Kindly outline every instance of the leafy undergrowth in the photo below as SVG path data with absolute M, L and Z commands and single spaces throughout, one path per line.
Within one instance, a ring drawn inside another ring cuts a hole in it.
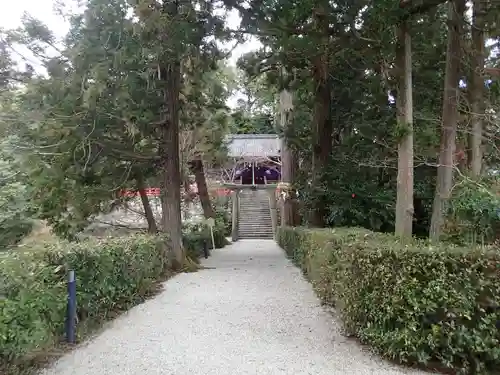
M 0 373 L 8 375 L 29 374 L 64 353 L 70 346 L 64 344 L 64 325 L 66 313 L 67 275 L 69 270 L 76 270 L 78 315 L 77 341 L 81 342 L 104 323 L 143 301 L 160 290 L 162 282 L 173 274 L 165 265 L 165 237 L 136 234 L 127 237 L 96 239 L 89 239 L 76 243 L 54 240 L 38 246 L 31 242 L 26 243 L 15 251 L 0 253 L 0 339 Z M 211 240 L 204 231 L 192 232 L 184 232 L 184 242 L 189 259 L 196 261 L 199 254 L 203 253 L 203 243 Z M 216 230 L 217 248 L 226 244 Z M 190 261 L 186 271 L 194 271 L 197 265 Z
M 386 358 L 404 363 L 450 371 L 456 374 L 491 374 L 500 367 L 500 252 L 497 248 L 463 248 L 444 243 L 436 246 L 417 241 L 409 245 L 402 244 L 393 236 L 356 228 L 343 228 L 316 230 L 301 228 L 281 228 L 279 234 L 279 244 L 308 277 L 323 302 L 336 307 L 347 334 L 358 337 L 360 341 L 371 346 Z

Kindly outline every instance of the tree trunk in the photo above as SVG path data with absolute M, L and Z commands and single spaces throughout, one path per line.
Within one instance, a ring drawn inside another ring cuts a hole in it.
M 184 197 L 182 201 L 183 205 L 182 205 L 181 209 L 183 216 L 183 220 L 188 220 L 191 206 L 193 199 L 193 194 L 194 194 L 191 189 L 191 186 L 188 174 L 184 171 L 181 170 L 181 176 L 183 183 L 182 183 L 184 191 Z
M 182 243 L 181 197 L 181 182 L 179 136 L 179 104 L 180 82 L 180 63 L 176 61 L 167 64 L 163 74 L 166 86 L 165 93 L 165 101 L 166 117 L 162 129 L 164 156 L 164 175 L 163 184 L 165 189 L 164 193 L 163 210 L 163 226 L 169 237 L 169 244 L 172 252 L 171 263 L 174 269 L 180 269 L 185 263 L 185 253 Z
M 136 182 L 137 182 L 137 188 L 143 205 L 144 211 L 148 226 L 148 233 L 152 234 L 156 234 L 158 231 L 155 218 L 151 207 L 150 202 L 145 190 L 145 186 L 142 175 L 139 171 Z
M 484 113 L 485 109 L 484 102 L 484 80 L 483 73 L 485 62 L 485 42 L 484 29 L 485 25 L 484 21 L 485 11 L 484 0 L 473 0 L 473 15 L 471 31 L 472 39 L 471 78 L 469 89 L 470 119 L 471 129 L 469 139 L 469 150 L 470 148 L 469 167 L 470 175 L 477 178 L 481 175 L 483 154 L 482 147 L 483 127 Z
M 286 198 L 284 199 L 281 217 L 281 226 L 294 226 L 294 206 L 293 202 L 294 196 L 293 197 L 291 186 L 293 182 L 293 151 L 288 147 L 286 139 L 284 138 L 281 153 L 281 176 L 282 182 L 287 184 L 288 188 L 287 187 L 288 194 Z
M 449 2 L 448 17 L 449 22 L 448 31 L 448 39 L 442 115 L 440 150 L 437 171 L 436 190 L 433 205 L 433 209 L 429 233 L 429 237 L 434 241 L 438 241 L 441 234 L 447 207 L 447 203 L 450 196 L 453 182 L 454 156 L 457 129 L 460 68 L 462 54 L 460 36 L 461 38 L 461 25 L 465 8 L 465 0 L 455 0 Z
M 318 51 L 312 62 L 313 68 L 313 78 L 315 89 L 315 99 L 313 111 L 313 125 L 312 134 L 313 144 L 312 167 L 312 186 L 314 193 L 311 217 L 311 225 L 317 227 L 324 227 L 326 223 L 326 218 L 327 210 L 321 197 L 322 193 L 322 177 L 328 162 L 332 148 L 333 128 L 331 118 L 331 94 L 329 82 L 329 47 L 330 42 L 329 33 L 329 3 L 322 0 L 322 3 L 316 7 L 313 14 L 316 30 L 323 36 L 318 43 Z
M 296 198 L 291 187 L 294 180 L 294 174 L 296 167 L 294 151 L 290 148 L 287 129 L 288 129 L 292 120 L 294 104 L 293 94 L 284 88 L 280 95 L 280 111 L 279 109 L 280 122 L 284 135 L 282 139 L 281 160 L 281 180 L 286 188 L 287 194 L 283 201 L 280 214 L 281 214 L 281 226 L 295 226 L 296 206 L 294 203 Z
M 204 171 L 203 163 L 201 159 L 196 159 L 191 162 L 191 168 L 194 173 L 201 205 L 203 210 L 204 216 L 206 219 L 211 218 L 215 218 L 215 212 L 211 203 Z
M 399 71 L 399 83 L 397 103 L 397 120 L 401 138 L 398 147 L 398 166 L 395 234 L 403 238 L 411 238 L 412 234 L 413 212 L 413 135 L 413 114 L 412 91 L 412 63 L 411 40 L 407 23 L 403 22 L 398 29 L 398 44 L 396 57 Z

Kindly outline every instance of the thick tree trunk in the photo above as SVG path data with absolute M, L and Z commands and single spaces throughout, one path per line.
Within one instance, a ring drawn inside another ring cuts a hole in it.
M 205 218 L 215 218 L 215 212 L 211 203 L 204 171 L 203 163 L 201 159 L 196 159 L 191 162 L 191 168 L 195 176 L 195 180 L 197 185 L 200 201 L 203 211 Z
M 473 0 L 473 15 L 471 32 L 472 38 L 471 80 L 469 90 L 469 100 L 471 113 L 470 118 L 471 129 L 469 139 L 469 169 L 471 177 L 479 177 L 481 173 L 482 169 L 483 150 L 482 149 L 483 125 L 485 109 L 484 102 L 484 80 L 483 73 L 485 62 L 485 43 L 484 26 L 485 6 L 483 0 Z
M 448 38 L 444 92 L 442 112 L 442 120 L 440 150 L 437 172 L 436 190 L 433 204 L 433 208 L 429 233 L 429 237 L 434 241 L 438 241 L 440 237 L 451 192 L 453 180 L 454 162 L 454 155 L 457 129 L 458 115 L 458 106 L 461 52 L 461 27 L 465 5 L 465 0 L 455 0 L 449 2 L 448 17 L 449 21 L 448 32 Z
M 281 226 L 296 226 L 296 203 L 295 205 L 296 197 L 291 187 L 294 181 L 294 175 L 296 168 L 296 158 L 294 153 L 289 144 L 290 140 L 286 138 L 288 129 L 292 120 L 294 104 L 293 92 L 292 93 L 285 89 L 280 93 L 280 124 L 285 135 L 282 140 L 281 159 L 281 180 L 287 190 L 287 195 L 283 201 L 283 204 L 281 208 Z
M 412 63 L 411 40 L 407 23 L 405 22 L 398 27 L 398 46 L 396 55 L 399 73 L 399 83 L 397 103 L 397 120 L 401 138 L 398 147 L 398 166 L 395 234 L 403 238 L 411 238 L 412 234 L 413 212 L 413 145 L 413 113 L 412 90 Z
M 137 188 L 143 205 L 144 211 L 148 226 L 148 233 L 152 234 L 156 234 L 158 231 L 156 221 L 151 207 L 150 202 L 145 190 L 145 186 L 142 175 L 139 171 L 137 178 Z
M 314 190 L 314 201 L 312 206 L 311 219 L 312 226 L 319 227 L 324 227 L 326 223 L 326 217 L 327 211 L 323 199 L 321 199 L 322 179 L 323 174 L 327 166 L 332 148 L 333 128 L 331 118 L 331 94 L 329 82 L 329 55 L 330 51 L 329 28 L 329 2 L 322 1 L 314 11 L 314 15 L 315 28 L 323 36 L 318 43 L 318 51 L 312 62 L 313 64 L 313 78 L 315 89 L 315 99 L 313 111 L 313 127 L 312 132 L 313 144 L 312 167 L 312 187 Z
M 179 135 L 179 104 L 180 82 L 180 62 L 173 62 L 168 64 L 164 70 L 164 80 L 166 84 L 165 95 L 166 116 L 162 130 L 164 155 L 164 177 L 163 182 L 164 188 L 163 215 L 163 226 L 169 237 L 169 244 L 172 252 L 171 263 L 174 268 L 179 269 L 185 264 L 185 253 L 182 242 L 181 198 L 181 187 L 182 183 L 181 179 L 180 162 Z
M 292 150 L 288 147 L 286 139 L 284 139 L 281 152 L 281 176 L 282 182 L 287 184 L 289 193 L 284 201 L 281 216 L 281 225 L 286 226 L 295 226 L 295 209 L 296 205 L 294 204 L 295 198 L 295 193 L 294 195 L 291 188 L 294 178 L 294 155 Z

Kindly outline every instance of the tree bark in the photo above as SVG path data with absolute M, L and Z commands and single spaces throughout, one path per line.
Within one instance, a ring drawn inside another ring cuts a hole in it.
M 148 226 L 148 233 L 153 234 L 157 234 L 158 230 L 156 222 L 153 211 L 151 207 L 150 202 L 145 190 L 145 186 L 142 174 L 139 172 L 136 180 L 137 184 L 137 188 L 143 205 L 144 211 Z
M 398 26 L 398 45 L 396 55 L 399 73 L 399 83 L 397 103 L 397 118 L 398 126 L 401 131 L 401 138 L 398 147 L 398 166 L 395 234 L 403 238 L 411 238 L 412 234 L 413 214 L 413 177 L 414 172 L 413 167 L 413 113 L 412 90 L 412 64 L 411 37 L 408 29 L 408 25 L 405 21 Z
M 484 30 L 485 24 L 484 20 L 485 12 L 484 0 L 473 0 L 473 14 L 471 31 L 472 39 L 471 79 L 469 88 L 470 118 L 470 122 L 471 126 L 469 140 L 469 171 L 471 176 L 476 178 L 481 176 L 483 155 L 482 144 L 484 113 L 485 115 L 484 96 L 485 90 L 483 73 L 485 62 L 485 39 Z
M 195 176 L 195 180 L 198 188 L 198 193 L 205 218 L 215 218 L 215 212 L 211 203 L 204 171 L 203 163 L 201 159 L 196 159 L 190 162 L 191 168 Z
M 165 101 L 166 117 L 162 127 L 163 147 L 165 151 L 164 160 L 164 173 L 163 184 L 164 188 L 163 215 L 163 226 L 169 237 L 169 243 L 171 251 L 171 264 L 174 269 L 180 269 L 184 264 L 186 259 L 182 241 L 181 197 L 181 187 L 182 183 L 181 179 L 179 137 L 179 117 L 180 71 L 180 63 L 177 61 L 167 63 L 164 72 L 164 81 L 166 85 L 165 92 Z
M 294 209 L 292 192 L 291 185 L 293 182 L 293 154 L 292 150 L 288 147 L 286 139 L 284 138 L 281 153 L 281 176 L 282 182 L 287 184 L 288 188 L 288 196 L 284 199 L 282 212 L 281 215 L 281 226 L 294 226 Z
M 456 137 L 457 131 L 459 86 L 461 57 L 462 55 L 460 38 L 462 21 L 465 8 L 465 0 L 455 0 L 449 2 L 448 7 L 448 37 L 444 93 L 442 112 L 442 119 L 440 149 L 437 171 L 436 189 L 434 199 L 429 235 L 430 239 L 437 242 L 440 238 L 447 208 L 447 203 L 450 197 L 453 182 L 454 156 Z
M 181 207 L 181 212 L 183 209 L 183 216 L 184 220 L 188 220 L 189 216 L 189 211 L 190 205 L 192 202 L 192 194 L 191 190 L 190 183 L 187 177 L 185 175 L 181 177 L 183 180 L 184 196 L 183 203 L 183 207 Z
M 296 198 L 292 188 L 292 185 L 294 181 L 294 175 L 296 168 L 296 158 L 294 153 L 290 146 L 290 141 L 287 137 L 287 130 L 289 127 L 292 120 L 294 104 L 294 94 L 285 89 L 284 89 L 280 95 L 280 123 L 283 129 L 284 137 L 282 138 L 281 161 L 281 180 L 286 188 L 287 193 L 280 211 L 281 217 L 281 226 L 296 226 L 296 204 L 294 204 Z M 274 195 L 272 199 L 276 199 Z
M 311 224 L 315 227 L 324 227 L 326 223 L 326 218 L 327 210 L 321 196 L 322 180 L 323 174 L 328 164 L 329 157 L 332 150 L 333 127 L 331 119 L 331 97 L 329 73 L 329 55 L 330 51 L 329 26 L 329 2 L 322 1 L 316 8 L 313 15 L 316 30 L 323 36 L 318 43 L 318 50 L 312 62 L 313 68 L 313 80 L 315 88 L 315 98 L 313 112 L 313 128 L 312 134 L 313 144 L 312 167 L 312 187 L 315 191 L 313 201 L 311 216 Z

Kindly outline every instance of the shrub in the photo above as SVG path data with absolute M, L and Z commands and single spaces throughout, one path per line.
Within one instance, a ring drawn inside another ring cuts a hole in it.
M 79 243 L 58 242 L 35 249 L 21 250 L 0 254 L 0 345 L 0 367 L 15 363 L 27 363 L 41 353 L 52 348 L 63 335 L 66 310 L 66 276 L 69 269 L 74 269 L 77 277 L 78 316 L 80 321 L 97 322 L 108 317 L 110 313 L 127 308 L 143 300 L 145 296 L 154 290 L 155 283 L 166 273 L 161 251 L 164 241 L 159 237 L 141 235 L 126 238 L 86 241 Z
M 231 236 L 232 228 L 232 222 L 231 211 L 222 209 L 223 208 L 217 208 L 215 212 L 216 214 L 216 219 L 220 224 L 222 227 L 224 232 L 223 233 L 225 237 L 227 237 Z
M 203 256 L 204 243 L 206 242 L 210 250 L 212 247 L 212 241 L 209 229 L 206 225 L 199 223 L 195 224 L 190 224 L 184 227 L 183 242 L 189 257 L 196 261 L 199 257 Z M 217 222 L 213 230 L 214 236 L 215 248 L 221 248 L 228 244 L 226 239 L 224 226 L 222 222 Z
M 450 205 L 446 222 L 445 232 L 448 240 L 461 244 L 480 243 L 492 243 L 500 238 L 500 200 L 498 196 L 498 177 L 486 178 L 480 182 L 465 179 L 459 183 L 453 191 L 453 199 L 450 200 Z
M 336 306 L 347 333 L 357 336 L 361 341 L 371 345 L 388 358 L 408 363 L 413 363 L 451 368 L 458 373 L 486 373 L 500 366 L 500 252 L 493 248 L 462 248 L 447 244 L 432 246 L 425 242 L 416 242 L 409 246 L 402 244 L 392 235 L 376 233 L 361 229 L 308 230 L 304 228 L 280 228 L 278 236 L 278 241 L 295 263 L 303 269 L 324 302 Z
M 66 311 L 66 282 L 67 274 L 70 269 L 75 270 L 77 281 L 77 299 L 79 327 L 91 326 L 113 316 L 117 311 L 121 311 L 143 301 L 145 297 L 155 291 L 157 283 L 170 273 L 164 266 L 164 255 L 165 237 L 142 234 L 135 234 L 125 237 L 98 239 L 89 239 L 79 242 L 53 241 L 37 247 L 33 244 L 22 246 L 15 251 L 0 253 L 0 372 L 7 369 L 8 364 L 16 367 L 28 365 L 40 356 L 45 356 L 58 342 L 63 336 Z M 206 230 L 199 231 L 194 227 L 189 227 L 183 234 L 183 241 L 189 256 L 194 260 L 203 253 L 203 241 L 211 242 L 210 232 Z M 223 247 L 226 243 L 222 226 L 218 222 L 214 230 L 215 247 Z

